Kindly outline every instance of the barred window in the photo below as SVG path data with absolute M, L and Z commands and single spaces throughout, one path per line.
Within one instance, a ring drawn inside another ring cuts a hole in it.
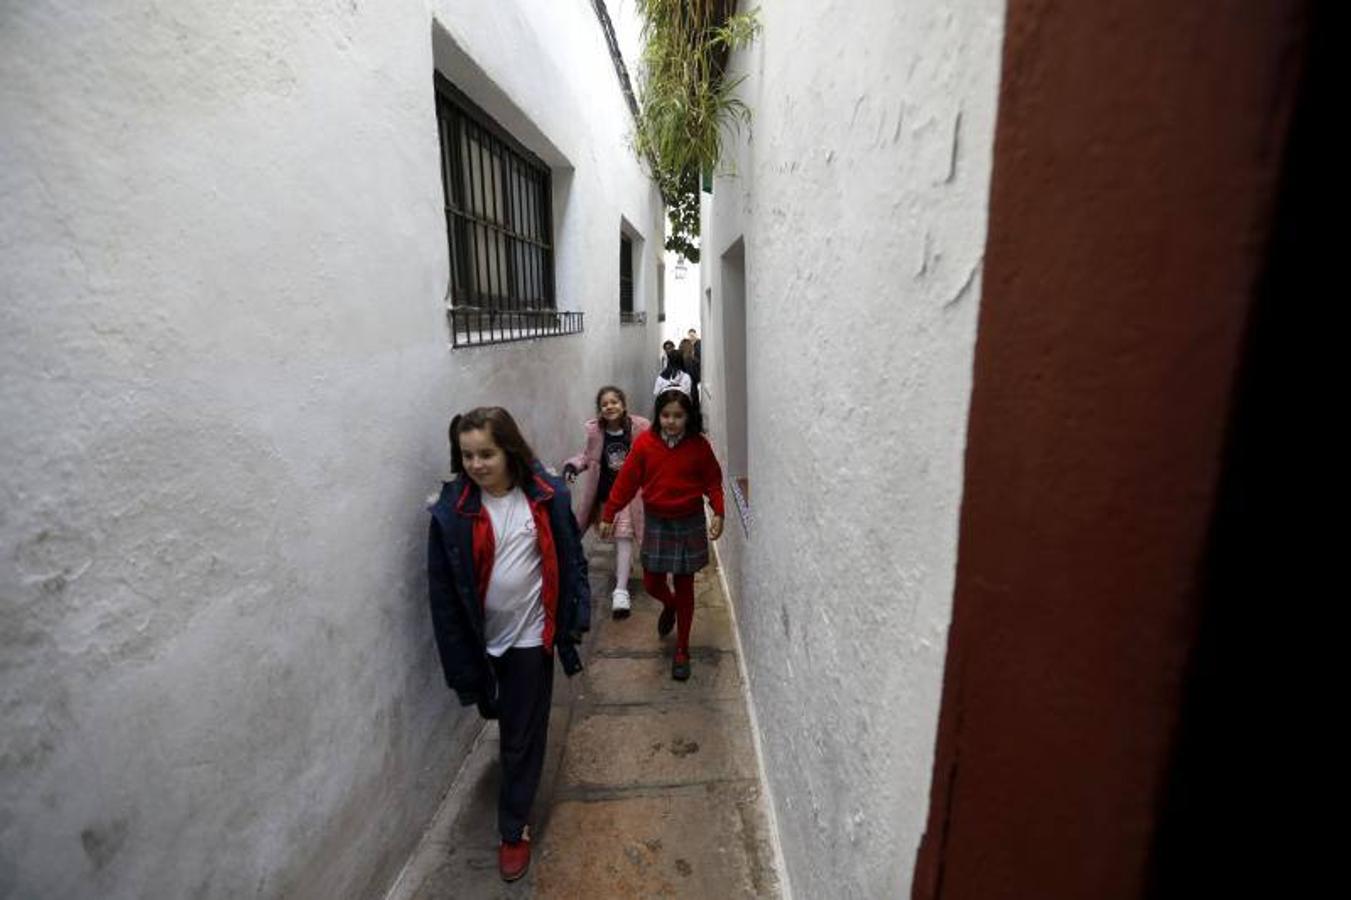
M 621 322 L 633 322 L 633 262 L 632 241 L 627 235 L 621 234 L 620 239 L 620 272 L 619 277 Z
M 657 278 L 658 312 L 658 322 L 666 322 L 665 301 L 665 265 L 659 265 Z
M 621 230 L 620 239 L 620 266 L 619 277 L 620 299 L 620 324 L 646 324 L 646 311 L 635 311 L 635 282 L 634 267 L 635 255 L 641 259 L 642 237 L 633 236 Z M 635 244 L 638 248 L 637 254 L 635 254 Z
M 549 167 L 439 74 L 435 78 L 444 199 L 451 274 L 451 308 L 449 312 L 453 346 L 484 344 L 582 331 L 582 312 L 556 312 L 552 244 L 551 179 Z

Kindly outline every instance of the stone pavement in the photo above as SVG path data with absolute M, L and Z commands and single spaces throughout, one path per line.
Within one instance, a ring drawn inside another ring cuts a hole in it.
M 683 684 L 669 678 L 674 635 L 660 640 L 655 633 L 659 604 L 641 591 L 639 577 L 632 580 L 634 615 L 618 622 L 608 617 L 613 554 L 602 544 L 591 553 L 594 616 L 584 655 L 586 670 L 572 680 L 557 670 L 546 771 L 533 813 L 534 849 L 530 872 L 520 881 L 507 885 L 498 878 L 495 822 L 498 742 L 495 724 L 482 732 L 419 847 L 386 900 L 440 900 L 444 898 L 779 897 L 779 890 L 729 611 L 713 566 L 696 576 L 696 614 L 691 638 L 692 678 Z

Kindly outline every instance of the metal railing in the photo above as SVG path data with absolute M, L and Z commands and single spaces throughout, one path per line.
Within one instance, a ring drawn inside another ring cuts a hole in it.
M 459 306 L 446 310 L 454 347 L 480 346 L 583 332 L 583 312 L 547 310 L 499 310 Z
M 641 311 L 621 310 L 620 315 L 621 324 L 646 324 L 647 320 L 646 311 Z

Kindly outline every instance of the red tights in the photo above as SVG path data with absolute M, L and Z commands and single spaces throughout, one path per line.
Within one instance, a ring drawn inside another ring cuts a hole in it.
M 645 571 L 643 580 L 645 591 L 658 600 L 666 607 L 674 607 L 677 615 L 677 652 L 688 656 L 689 648 L 689 639 L 694 611 L 694 574 L 675 574 L 670 577 L 674 580 L 674 591 L 668 586 L 667 573 Z

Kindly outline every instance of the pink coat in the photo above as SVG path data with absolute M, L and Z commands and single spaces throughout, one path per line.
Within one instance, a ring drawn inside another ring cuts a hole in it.
M 583 452 L 567 460 L 564 465 L 572 465 L 585 476 L 580 489 L 573 491 L 575 513 L 583 531 L 596 522 L 599 510 L 595 502 L 599 485 L 600 457 L 603 446 L 603 437 L 598 418 L 594 418 L 585 422 L 586 442 Z M 637 545 L 642 546 L 644 523 L 644 510 L 640 491 L 628 507 Z M 637 415 L 630 415 L 633 439 L 651 427 L 649 420 Z

